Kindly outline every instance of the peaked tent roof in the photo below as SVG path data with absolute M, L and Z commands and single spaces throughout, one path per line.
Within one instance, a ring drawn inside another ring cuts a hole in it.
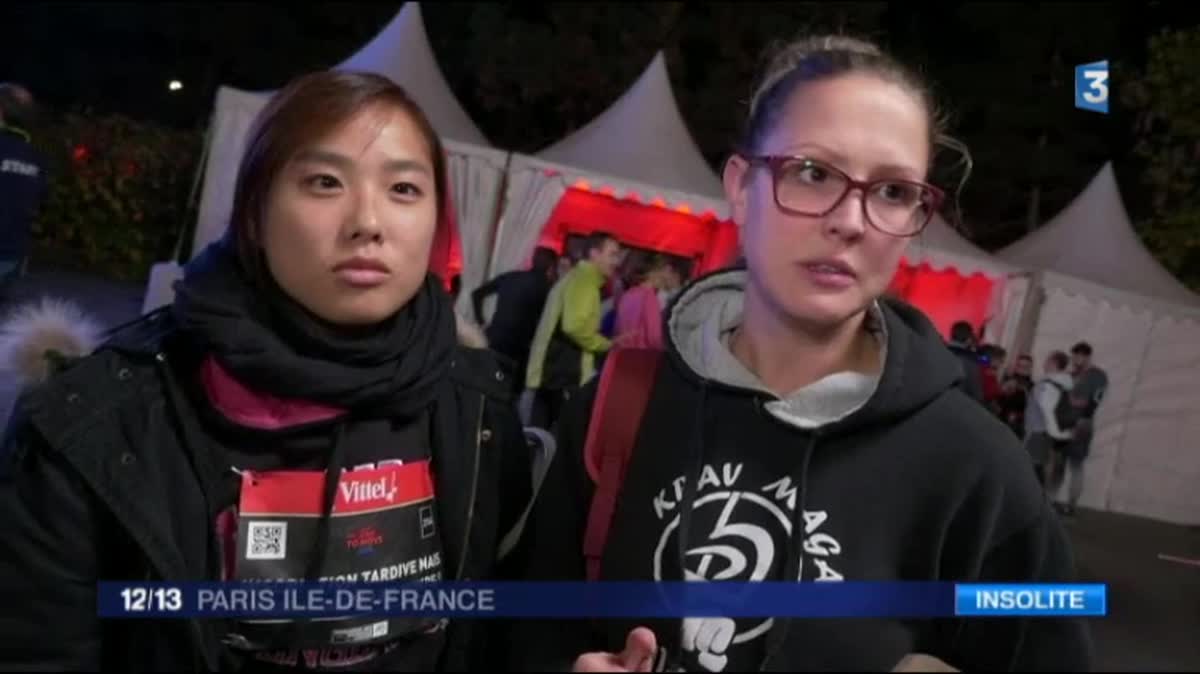
M 937 269 L 953 267 L 962 274 L 982 273 L 995 277 L 1018 271 L 1013 266 L 972 243 L 952 227 L 939 215 L 935 215 L 922 234 L 910 244 L 906 257 L 912 263 L 927 263 Z
M 1040 228 L 998 252 L 998 256 L 1015 265 L 1049 271 L 1090 281 L 1111 288 L 1190 307 L 1200 306 L 1200 297 L 1175 279 L 1148 251 L 1135 232 L 1123 204 L 1111 163 L 1106 163 L 1080 195 L 1060 213 Z
M 363 48 L 335 68 L 339 70 L 360 70 L 378 73 L 386 76 L 406 89 L 412 98 L 419 102 L 439 136 L 457 141 L 477 145 L 490 146 L 487 140 L 467 114 L 453 93 L 437 63 L 423 23 L 420 7 L 417 2 L 406 2 L 394 18 Z
M 687 129 L 671 87 L 663 53 L 660 51 L 634 84 L 612 105 L 589 123 L 536 155 L 539 159 L 682 192 L 723 199 L 722 183 L 707 163 Z

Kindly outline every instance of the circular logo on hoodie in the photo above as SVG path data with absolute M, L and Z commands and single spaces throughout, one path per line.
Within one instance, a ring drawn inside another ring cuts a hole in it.
M 791 539 L 793 513 L 796 507 L 796 491 L 787 477 L 755 490 L 739 488 L 742 464 L 724 464 L 719 472 L 711 466 L 703 467 L 695 501 L 691 505 L 689 543 L 684 552 L 682 575 L 688 581 L 730 581 L 749 582 L 766 581 L 778 575 Z M 682 648 L 705 671 L 724 671 L 735 648 L 765 635 L 773 625 L 773 619 L 686 618 L 682 627 Z M 831 566 L 830 560 L 841 554 L 841 543 L 819 530 L 828 518 L 827 512 L 805 510 L 802 518 L 805 538 L 800 563 L 801 577 L 825 581 L 843 580 L 842 575 Z M 653 503 L 659 521 L 666 521 L 654 551 L 653 574 L 656 581 L 664 581 L 664 558 L 673 566 L 679 549 L 678 532 L 683 507 L 683 477 L 658 494 Z

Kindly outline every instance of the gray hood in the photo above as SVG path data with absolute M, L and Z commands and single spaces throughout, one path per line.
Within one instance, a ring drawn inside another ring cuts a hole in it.
M 854 372 L 835 373 L 782 397 L 769 390 L 762 381 L 734 356 L 729 347 L 731 333 L 741 324 L 748 273 L 743 270 L 734 270 L 703 277 L 685 289 L 668 309 L 667 325 L 670 344 L 690 370 L 702 379 L 750 391 L 769 400 L 764 406 L 768 412 L 785 422 L 801 428 L 817 428 L 843 419 L 859 409 L 869 400 L 878 387 L 880 377 Z M 886 363 L 886 329 L 878 305 L 871 307 L 874 325 L 881 326 L 878 332 L 882 362 Z

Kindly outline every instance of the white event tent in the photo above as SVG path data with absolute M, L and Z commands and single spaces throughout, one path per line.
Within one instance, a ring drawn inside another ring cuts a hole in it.
M 1200 392 L 1195 383 L 1200 374 L 1200 297 L 1183 286 L 1155 260 L 1138 238 L 1124 208 L 1111 164 L 1105 164 L 1083 192 L 1051 221 L 998 253 L 1004 261 L 1037 271 L 1035 301 L 1029 302 L 1022 341 L 1030 345 L 1038 368 L 1052 350 L 1068 351 L 1077 341 L 1088 341 L 1094 348 L 1094 362 L 1108 372 L 1111 386 L 1098 414 L 1096 433 L 1086 468 L 1082 505 L 1185 524 L 1200 524 Z
M 483 279 L 489 254 L 488 247 L 504 174 L 507 152 L 492 148 L 455 97 L 436 62 L 417 2 L 407 2 L 371 42 L 333 69 L 366 71 L 384 75 L 404 88 L 423 110 L 446 146 L 450 189 L 463 253 L 462 281 L 464 289 L 478 285 Z M 251 124 L 274 92 L 254 92 L 223 86 L 218 91 L 207 140 L 202 190 L 192 249 L 193 256 L 222 235 L 228 225 L 237 170 Z M 146 311 L 171 301 L 170 284 L 180 276 L 179 265 L 173 262 L 157 265 L 153 271 L 144 307 Z
M 663 54 L 659 52 L 633 85 L 617 101 L 588 124 L 533 156 L 514 153 L 510 164 L 505 208 L 497 228 L 489 273 L 491 277 L 520 267 L 529 257 L 548 218 L 568 189 L 586 184 L 620 199 L 634 199 L 644 204 L 657 203 L 698 214 L 711 213 L 722 219 L 728 215 L 720 180 L 710 168 L 687 129 L 671 87 Z

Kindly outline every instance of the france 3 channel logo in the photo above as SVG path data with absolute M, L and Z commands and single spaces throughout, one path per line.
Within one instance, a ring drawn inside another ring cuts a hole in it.
M 1108 60 L 1080 65 L 1075 68 L 1075 107 L 1079 109 L 1106 114 L 1109 112 L 1109 67 Z

